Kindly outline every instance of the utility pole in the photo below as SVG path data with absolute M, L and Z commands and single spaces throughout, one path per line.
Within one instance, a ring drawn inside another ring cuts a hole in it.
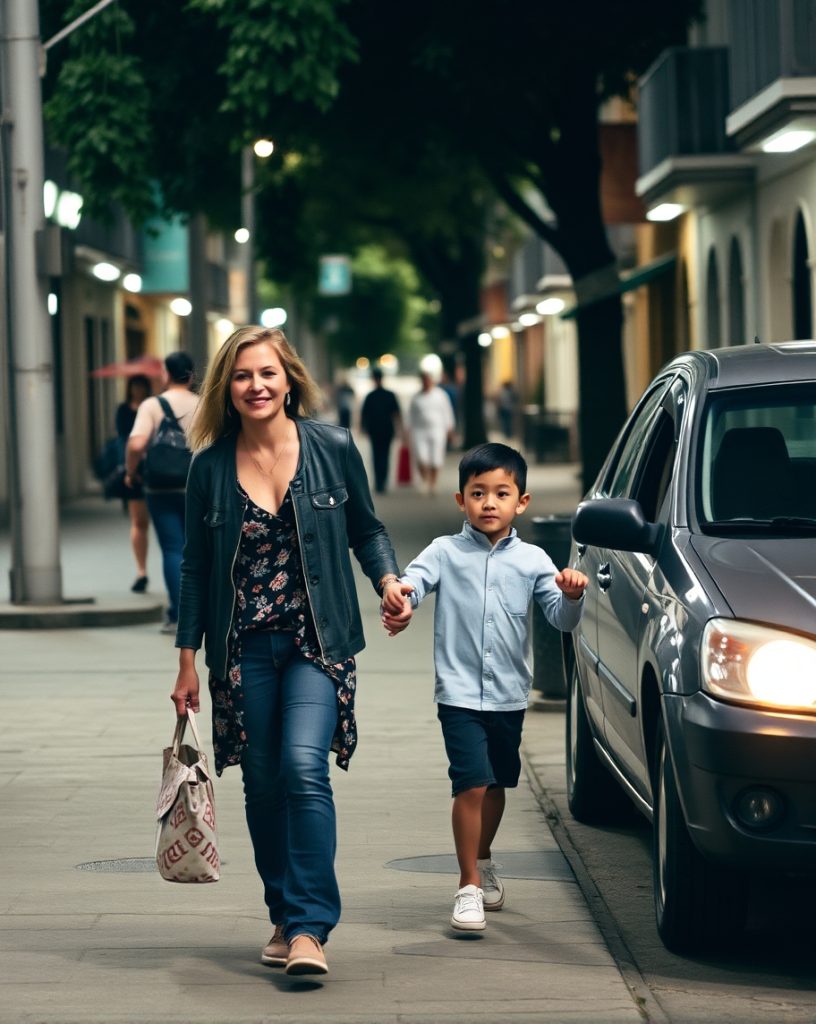
M 10 452 L 10 508 L 12 533 L 11 599 L 14 604 L 56 604 L 62 602 L 53 359 L 46 281 L 38 275 L 37 240 L 45 231 L 43 196 L 44 163 L 40 71 L 41 49 L 37 3 L 32 0 L 0 0 L 0 28 L 2 48 L 2 123 L 3 227 L 5 234 L 5 275 L 8 413 Z
M 255 206 L 255 155 L 251 145 L 245 145 L 242 150 L 242 194 L 241 209 L 242 225 L 250 234 L 245 246 L 246 300 L 246 324 L 255 324 L 257 320 L 257 307 L 255 252 L 255 231 L 256 227 Z

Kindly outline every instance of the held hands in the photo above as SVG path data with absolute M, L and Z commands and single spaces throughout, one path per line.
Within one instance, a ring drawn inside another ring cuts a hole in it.
M 407 596 L 415 589 L 409 584 L 404 584 L 396 580 L 386 584 L 382 591 L 381 618 L 388 636 L 392 637 L 398 634 L 409 625 L 413 612 L 410 601 Z
M 554 581 L 557 587 L 571 600 L 579 600 L 583 594 L 587 586 L 589 581 L 587 576 L 579 571 L 571 568 L 567 568 L 556 574 Z

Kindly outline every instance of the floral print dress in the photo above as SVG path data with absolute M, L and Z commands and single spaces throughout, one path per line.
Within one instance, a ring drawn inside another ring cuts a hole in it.
M 236 599 L 230 635 L 227 680 L 209 677 L 213 707 L 215 763 L 218 776 L 227 766 L 239 763 L 247 741 L 243 720 L 243 697 L 241 685 L 241 640 L 247 631 L 272 630 L 290 632 L 302 655 L 316 664 L 336 684 L 338 719 L 331 749 L 335 752 L 337 765 L 346 770 L 357 742 L 354 706 L 356 683 L 356 663 L 353 657 L 337 664 L 328 664 L 322 660 L 303 576 L 292 497 L 288 490 L 276 515 L 257 505 L 240 489 L 246 504 L 239 547 L 233 570 Z

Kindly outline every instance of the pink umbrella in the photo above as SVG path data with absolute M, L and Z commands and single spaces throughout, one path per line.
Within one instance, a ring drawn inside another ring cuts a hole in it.
M 140 375 L 155 378 L 160 378 L 164 376 L 165 370 L 163 360 L 155 356 L 149 355 L 143 355 L 133 359 L 111 363 L 93 370 L 89 376 L 97 378 L 130 377 Z

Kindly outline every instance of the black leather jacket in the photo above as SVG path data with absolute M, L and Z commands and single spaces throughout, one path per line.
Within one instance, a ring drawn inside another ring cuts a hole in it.
M 365 644 L 349 550 L 350 546 L 374 586 L 388 573 L 400 574 L 384 525 L 376 518 L 362 459 L 346 428 L 308 419 L 296 419 L 301 447 L 299 468 L 290 485 L 293 501 L 305 582 L 323 659 L 330 663 L 340 662 L 360 651 Z M 246 503 L 238 489 L 235 450 L 237 435 L 229 435 L 196 454 L 191 466 L 186 490 L 186 536 L 181 573 L 181 588 L 176 647 L 198 649 L 205 638 L 206 664 L 215 676 L 223 680 L 227 673 L 229 636 L 235 600 L 233 573 Z

